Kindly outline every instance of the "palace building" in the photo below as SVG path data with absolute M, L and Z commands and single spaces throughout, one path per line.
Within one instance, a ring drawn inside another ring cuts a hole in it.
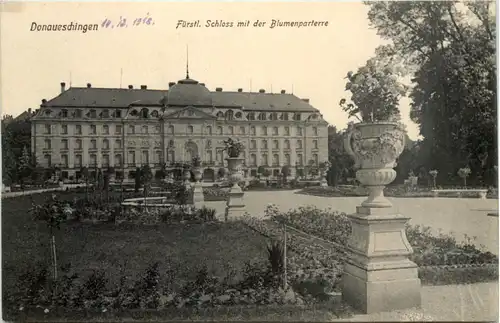
M 308 99 L 301 99 L 283 90 L 279 93 L 266 93 L 264 89 L 258 92 L 224 91 L 221 87 L 211 92 L 204 84 L 189 78 L 189 72 L 184 80 L 169 83 L 168 90 L 153 90 L 144 85 L 137 89 L 130 85 L 127 89 L 115 88 L 93 88 L 90 83 L 85 87 L 65 87 L 65 83 L 61 83 L 61 94 L 50 100 L 44 100 L 32 119 L 32 151 L 42 167 L 58 167 L 63 178 L 79 177 L 81 167 L 88 167 L 89 171 L 98 168 L 107 169 L 112 166 L 118 178 L 129 178 L 136 168 L 148 163 L 154 171 L 164 162 L 169 167 L 175 163 L 188 162 L 195 156 L 200 156 L 204 164 L 204 180 L 213 180 L 218 169 L 225 166 L 225 154 L 222 150 L 222 141 L 229 137 L 241 140 L 246 147 L 241 157 L 245 158 L 245 173 L 256 177 L 258 166 L 266 166 L 276 176 L 284 165 L 289 165 L 293 176 L 297 168 L 326 161 L 328 157 L 327 124 L 318 110 L 311 106 Z

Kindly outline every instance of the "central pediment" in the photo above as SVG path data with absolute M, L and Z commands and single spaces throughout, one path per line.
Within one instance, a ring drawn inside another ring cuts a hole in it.
M 164 116 L 164 119 L 215 119 L 216 117 L 200 110 L 191 106 L 182 109 L 178 111 L 173 112 Z

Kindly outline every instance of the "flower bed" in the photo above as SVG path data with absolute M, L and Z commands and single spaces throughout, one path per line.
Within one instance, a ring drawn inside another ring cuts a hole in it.
M 413 226 L 407 225 L 407 237 L 415 252 L 409 258 L 420 267 L 425 268 L 420 271 L 424 278 L 428 276 L 427 272 L 435 272 L 441 270 L 448 272 L 455 266 L 481 267 L 485 265 L 490 265 L 498 269 L 498 257 L 491 253 L 480 250 L 472 244 L 472 239 L 467 237 L 466 241 L 458 243 L 452 236 L 443 234 L 436 236 L 432 235 L 429 227 Z M 282 214 L 276 207 L 271 205 L 266 210 L 266 216 L 276 221 L 298 229 L 306 233 L 332 242 L 341 248 L 347 246 L 347 242 L 351 233 L 350 221 L 344 213 L 335 212 L 330 209 L 322 210 L 312 207 L 302 207 L 296 210 L 292 210 Z M 466 276 L 469 281 L 495 278 L 492 274 L 488 274 L 486 278 Z M 455 279 L 462 279 L 463 275 L 459 273 Z M 463 272 L 462 269 L 456 272 Z
M 229 195 L 229 188 L 221 188 L 209 187 L 205 187 L 204 189 L 203 187 L 203 192 L 205 201 L 226 201 Z
M 213 222 L 217 221 L 216 216 L 216 210 L 211 208 L 203 207 L 198 209 L 191 205 L 168 205 L 149 207 L 146 205 L 141 205 L 137 206 L 129 206 L 122 208 L 121 212 L 116 216 L 115 223 L 120 224 L 125 223 L 142 224 L 155 225 L 161 223 L 166 223 L 170 224 L 175 223 L 196 223 Z

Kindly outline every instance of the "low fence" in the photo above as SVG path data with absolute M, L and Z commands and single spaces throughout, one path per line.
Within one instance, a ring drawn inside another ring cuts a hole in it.
M 82 188 L 86 186 L 86 184 L 83 184 L 77 183 L 75 184 L 63 184 L 62 186 L 50 188 L 31 190 L 12 192 L 2 192 L 1 197 L 2 199 L 7 198 L 12 198 L 22 196 L 44 193 L 48 192 L 65 191 L 72 189 L 78 188 Z

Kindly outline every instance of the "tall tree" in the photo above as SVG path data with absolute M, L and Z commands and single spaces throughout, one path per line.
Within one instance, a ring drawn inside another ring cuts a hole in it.
M 341 182 L 345 181 L 347 177 L 353 177 L 353 170 L 354 162 L 351 156 L 349 156 L 344 148 L 344 132 L 338 131 L 336 127 L 329 125 L 328 128 L 328 150 L 329 152 L 328 157 L 331 164 L 328 174 L 329 184 L 335 186 Z

